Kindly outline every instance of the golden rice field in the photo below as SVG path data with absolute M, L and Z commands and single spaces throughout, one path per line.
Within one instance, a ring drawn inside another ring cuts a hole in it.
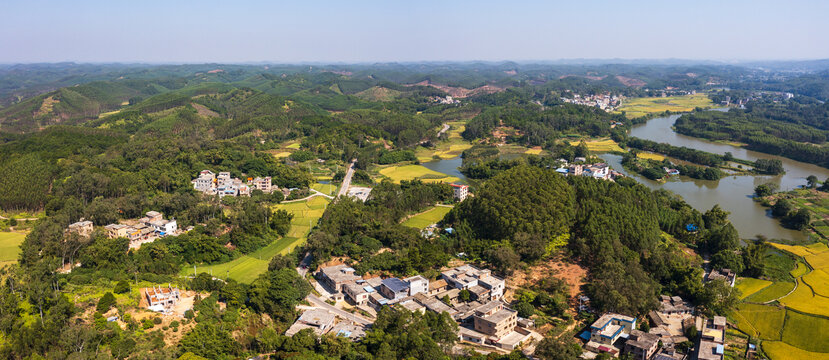
M 797 289 L 789 295 L 779 299 L 779 302 L 784 305 L 795 310 L 807 313 L 825 316 L 829 316 L 829 297 L 826 297 L 814 294 L 812 288 L 807 285 L 802 279 L 798 279 Z
M 795 255 L 803 257 L 808 255 L 815 254 L 815 251 L 821 252 L 816 249 L 811 249 L 807 247 L 799 245 L 791 245 L 776 243 L 768 243 L 778 249 L 786 251 Z
M 758 337 L 764 340 L 781 340 L 786 314 L 786 310 L 775 306 L 744 303 L 738 306 L 736 311 L 731 312 L 731 317 L 733 321 L 738 328 L 751 336 Z
M 626 152 L 616 142 L 611 139 L 607 139 L 605 140 L 601 140 L 587 141 L 585 142 L 587 146 L 589 151 L 594 152 L 612 152 L 616 151 L 621 152 Z M 572 145 L 577 145 L 579 144 L 573 141 Z
M 459 181 L 459 178 L 447 175 L 427 168 L 421 165 L 404 165 L 402 166 L 392 166 L 384 168 L 379 171 L 380 174 L 392 180 L 393 182 L 398 183 L 403 180 L 411 180 L 418 179 L 427 182 L 443 182 L 450 183 Z
M 654 153 L 646 152 L 642 152 L 638 153 L 637 157 L 643 159 L 659 161 L 662 161 L 666 158 L 663 155 Z
M 282 152 L 278 152 L 273 155 L 277 158 L 285 158 L 291 155 L 291 152 L 288 152 L 284 151 Z
M 803 257 L 809 264 L 812 268 L 817 269 L 821 269 L 829 267 L 829 251 L 825 251 L 820 253 L 807 255 Z
M 794 269 L 790 271 L 790 275 L 795 278 L 802 276 L 808 273 L 810 270 L 806 264 L 800 261 L 798 261 L 796 265 L 795 269 Z
M 770 281 L 752 278 L 741 278 L 736 282 L 735 286 L 741 293 L 740 299 L 743 299 L 767 287 L 773 283 Z
M 541 148 L 531 148 L 529 149 L 528 149 L 524 152 L 525 154 L 538 155 L 543 151 Z
M 829 297 L 829 274 L 826 269 L 816 269 L 810 273 L 806 274 L 802 279 L 804 283 L 811 287 L 815 294 L 825 297 Z
M 790 345 L 780 341 L 764 341 L 762 344 L 763 351 L 773 360 L 799 360 L 803 359 L 818 360 L 829 360 L 829 353 L 810 352 Z
M 793 346 L 807 351 L 823 353 L 829 353 L 829 323 L 829 319 L 803 314 L 790 310 L 786 312 L 786 319 L 784 329 L 783 327 L 782 341 Z
M 614 113 L 621 113 L 623 110 L 628 118 L 635 118 L 647 115 L 653 113 L 659 113 L 667 111 L 676 112 L 689 112 L 698 107 L 705 108 L 709 108 L 715 105 L 705 94 L 664 97 L 654 97 L 632 98 L 625 100 L 622 105 Z

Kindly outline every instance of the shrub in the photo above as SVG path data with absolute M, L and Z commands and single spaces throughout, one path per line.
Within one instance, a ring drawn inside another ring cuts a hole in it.
M 122 294 L 130 292 L 130 286 L 128 281 L 126 280 L 120 280 L 116 285 L 113 291 L 118 294 Z
M 116 302 L 116 300 L 114 296 L 111 292 L 107 292 L 99 301 L 96 307 L 96 311 L 103 313 L 107 312 Z

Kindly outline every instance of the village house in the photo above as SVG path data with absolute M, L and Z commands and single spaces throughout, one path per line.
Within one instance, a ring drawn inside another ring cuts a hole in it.
M 464 201 L 467 198 L 468 194 L 468 190 L 469 186 L 468 185 L 456 184 L 450 184 L 453 188 L 453 195 L 454 199 L 460 202 Z
M 285 332 L 285 335 L 292 336 L 304 329 L 310 328 L 318 335 L 322 335 L 333 326 L 335 319 L 335 315 L 323 309 L 311 309 L 302 313 L 292 326 Z
M 323 285 L 324 285 L 330 290 L 334 292 L 341 292 L 344 284 L 355 282 L 362 278 L 355 274 L 355 270 L 347 265 L 342 264 L 338 265 L 321 268 L 317 275 L 317 277 Z
M 439 293 L 446 291 L 448 286 L 447 282 L 443 279 L 439 279 L 430 283 L 429 286 L 428 295 L 433 296 Z
M 661 302 L 660 307 L 660 312 L 666 314 L 692 314 L 695 308 L 689 303 L 685 301 L 679 296 L 672 296 L 662 295 L 660 298 Z
M 387 298 L 393 301 L 402 299 L 408 296 L 409 292 L 409 285 L 406 281 L 393 277 L 382 279 L 382 283 L 378 291 Z
M 256 177 L 250 181 L 251 186 L 253 189 L 260 190 L 266 193 L 270 193 L 273 191 L 272 180 L 273 179 L 269 176 L 265 177 Z
M 498 300 L 503 297 L 505 286 L 505 281 L 491 274 L 490 269 L 479 269 L 470 265 L 464 265 L 441 272 L 441 278 L 445 280 L 455 288 L 462 290 L 464 289 L 468 290 L 477 285 L 489 290 L 488 295 L 486 300 Z
M 407 278 L 403 280 L 408 283 L 409 291 L 409 296 L 413 296 L 417 294 L 424 293 L 428 293 L 429 287 L 429 280 L 419 275 L 418 275 Z
M 713 270 L 709 273 L 708 278 L 709 281 L 714 280 L 721 280 L 727 282 L 725 283 L 734 288 L 736 279 L 736 273 L 729 269 L 722 269 L 720 270 Z
M 92 222 L 87 220 L 81 219 L 81 221 L 76 222 L 69 225 L 66 231 L 67 234 L 76 234 L 81 237 L 85 238 L 89 238 L 93 231 L 94 227 Z
M 364 305 L 368 302 L 370 294 L 374 292 L 374 289 L 370 286 L 365 284 L 353 283 L 348 283 L 343 285 L 343 293 L 356 305 Z
M 180 293 L 179 289 L 168 285 L 167 287 L 155 286 L 144 290 L 145 296 L 150 310 L 158 312 L 167 312 L 180 300 Z
M 618 340 L 623 337 L 627 337 L 636 325 L 636 319 L 632 317 L 613 313 L 605 313 L 590 326 L 590 336 L 585 348 L 591 351 L 604 352 L 609 353 L 614 356 L 618 355 L 620 349 L 615 345 Z
M 660 336 L 634 329 L 630 333 L 624 347 L 624 353 L 629 354 L 633 357 L 634 360 L 649 360 L 656 352 L 659 348 L 658 344 L 660 340 Z

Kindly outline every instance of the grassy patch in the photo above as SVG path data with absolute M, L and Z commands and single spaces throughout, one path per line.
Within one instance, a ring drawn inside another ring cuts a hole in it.
M 26 235 L 25 233 L 13 232 L 0 232 L 0 262 L 3 266 L 7 263 L 15 263 L 20 253 L 20 246 Z
M 617 113 L 625 112 L 628 118 L 635 118 L 647 115 L 653 113 L 661 113 L 666 111 L 677 112 L 689 112 L 693 110 L 697 107 L 706 108 L 710 108 L 715 104 L 708 98 L 706 94 L 689 95 L 666 97 L 654 97 L 632 98 L 625 100 L 623 104 L 614 112 Z
M 790 272 L 796 268 L 796 261 L 794 257 L 786 253 L 771 249 L 766 253 L 765 262 L 766 267 L 764 271 L 767 278 L 776 281 L 793 281 Z
M 225 263 L 197 267 L 197 272 L 208 272 L 219 278 L 229 277 L 243 283 L 249 283 L 266 271 L 271 258 L 278 254 L 288 254 L 306 241 L 312 225 L 316 224 L 330 200 L 320 196 L 316 196 L 305 201 L 279 204 L 273 208 L 286 210 L 294 215 L 288 234 L 284 237 L 273 241 L 269 245 L 254 252 Z M 190 266 L 182 269 L 181 275 L 192 275 L 194 269 Z
M 410 180 L 419 179 L 425 182 L 445 182 L 449 183 L 459 181 L 459 178 L 451 176 L 432 170 L 420 165 L 405 165 L 401 166 L 392 166 L 381 169 L 380 174 L 389 178 L 396 183 L 398 183 L 402 180 Z
M 735 285 L 736 288 L 741 291 L 741 300 L 755 293 L 772 284 L 772 282 L 770 281 L 752 278 L 740 278 Z
M 782 340 L 786 343 L 801 349 L 814 352 L 829 353 L 829 336 L 825 336 L 829 333 L 829 319 L 806 315 L 793 311 L 787 311 L 787 316 L 783 333 Z
M 794 288 L 795 284 L 790 282 L 776 282 L 772 284 L 745 298 L 746 301 L 754 302 L 759 303 L 763 303 L 777 299 L 785 295 L 789 292 Z
M 311 185 L 311 188 L 320 192 L 327 195 L 333 195 L 337 193 L 338 187 L 339 186 L 332 184 L 328 184 L 316 183 Z
M 743 331 L 752 336 L 767 340 L 780 340 L 782 335 L 782 330 L 784 323 L 786 314 L 786 310 L 775 306 L 751 304 L 743 303 L 738 306 L 736 311 L 731 314 L 732 319 L 738 328 Z
M 443 219 L 443 217 L 452 209 L 449 207 L 437 206 L 411 217 L 402 223 L 405 226 L 412 227 L 414 228 L 423 229 Z

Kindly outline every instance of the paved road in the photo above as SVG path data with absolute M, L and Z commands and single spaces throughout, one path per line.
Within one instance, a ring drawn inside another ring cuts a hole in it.
M 357 159 L 353 159 L 349 165 L 340 188 L 338 192 L 337 197 L 343 196 L 347 194 L 348 188 L 350 185 L 354 172 L 354 166 Z
M 321 299 L 310 293 L 306 298 L 311 304 L 324 309 L 336 315 L 354 322 L 359 324 L 366 325 L 372 324 L 373 322 L 367 319 L 337 308 L 327 303 Z
M 439 137 L 450 128 L 450 125 L 446 124 L 443 124 L 443 128 L 437 133 L 438 138 Z

